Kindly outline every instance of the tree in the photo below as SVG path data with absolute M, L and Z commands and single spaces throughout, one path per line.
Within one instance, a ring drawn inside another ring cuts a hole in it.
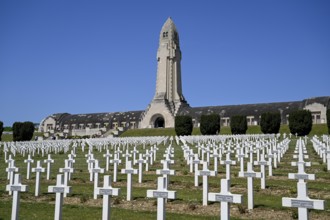
M 35 128 L 33 122 L 26 121 L 28 122 L 24 122 L 22 128 L 21 132 L 21 136 L 23 141 L 30 141 L 32 139 Z
M 247 123 L 246 116 L 240 115 L 235 115 L 231 117 L 230 121 L 230 125 L 232 134 L 246 134 L 247 128 Z
M 261 131 L 265 134 L 275 134 L 279 133 L 279 131 L 281 123 L 281 116 L 279 112 L 266 112 L 261 115 L 261 119 L 260 123 Z
M 27 141 L 31 140 L 34 132 L 34 125 L 32 122 L 28 122 L 28 121 L 26 122 L 15 122 L 13 125 L 13 140 L 16 141 Z
M 326 114 L 327 120 L 328 132 L 330 135 L 330 109 L 328 109 Z
M 0 120 L 0 142 L 1 140 L 2 134 L 4 129 L 3 124 L 2 120 L 1 122 Z
M 291 133 L 295 135 L 296 134 L 299 136 L 304 136 L 309 134 L 312 128 L 312 115 L 310 111 L 308 110 L 298 110 L 291 112 L 289 115 L 289 128 Z
M 192 117 L 188 115 L 180 115 L 175 117 L 175 131 L 177 136 L 191 135 L 193 128 Z
M 208 115 L 203 115 L 201 116 L 200 125 L 200 130 L 203 135 L 214 135 L 220 132 L 220 116 L 217 114 L 212 114 Z
M 13 129 L 13 141 L 21 141 L 21 133 L 20 135 L 21 128 L 23 123 L 21 122 L 14 122 L 12 127 Z

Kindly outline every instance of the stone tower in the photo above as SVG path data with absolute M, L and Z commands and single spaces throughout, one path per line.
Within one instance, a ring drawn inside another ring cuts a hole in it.
M 145 112 L 141 115 L 140 128 L 174 127 L 174 119 L 179 110 L 184 106 L 189 106 L 186 101 L 182 93 L 181 72 L 181 53 L 179 41 L 179 36 L 176 28 L 171 18 L 168 18 L 161 30 L 159 40 L 159 47 L 157 53 L 157 78 L 155 95 Z

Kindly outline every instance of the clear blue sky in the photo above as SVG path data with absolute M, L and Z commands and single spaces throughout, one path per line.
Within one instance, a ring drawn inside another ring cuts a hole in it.
M 137 1 L 133 0 L 109 1 L 56 0 L 52 1 L 38 0 L 0 0 L 0 119 L 7 126 L 11 126 L 14 121 L 26 121 L 39 122 L 45 117 L 54 113 L 90 113 L 141 110 L 145 109 L 154 96 L 156 76 L 156 56 L 160 31 L 163 24 L 170 15 L 173 19 L 179 32 L 182 54 L 182 70 L 183 94 L 192 107 L 203 106 L 274 102 L 302 100 L 309 97 L 330 95 L 330 0 L 289 0 L 193 1 Z

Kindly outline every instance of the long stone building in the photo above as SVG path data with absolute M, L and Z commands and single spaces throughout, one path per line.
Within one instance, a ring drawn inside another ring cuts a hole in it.
M 159 47 L 157 53 L 157 78 L 155 95 L 145 110 L 122 112 L 79 114 L 60 113 L 51 115 L 42 120 L 39 127 L 39 131 L 49 135 L 64 137 L 71 136 L 107 136 L 127 129 L 144 128 L 174 127 L 174 120 L 176 115 L 192 115 L 194 126 L 199 127 L 200 116 L 204 114 L 208 114 L 212 113 L 219 114 L 221 118 L 221 126 L 229 126 L 230 122 L 230 117 L 234 115 L 244 115 L 247 117 L 248 125 L 259 125 L 261 114 L 265 112 L 280 112 L 281 116 L 282 124 L 287 124 L 289 115 L 291 111 L 299 109 L 306 109 L 311 111 L 313 118 L 313 123 L 317 124 L 326 123 L 326 112 L 330 107 L 330 96 L 309 98 L 299 101 L 272 103 L 218 106 L 196 107 L 191 107 L 185 99 L 182 92 L 181 69 L 181 54 L 179 36 L 177 29 L 171 18 L 168 18 L 161 30 L 159 40 Z

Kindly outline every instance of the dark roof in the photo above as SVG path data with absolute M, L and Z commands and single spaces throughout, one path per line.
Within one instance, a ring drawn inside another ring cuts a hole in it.
M 123 112 L 103 113 L 79 114 L 65 114 L 58 122 L 63 125 L 66 124 L 78 124 L 97 123 L 109 123 L 114 121 L 118 122 L 131 121 L 139 121 L 140 115 L 141 115 L 143 111 L 131 111 L 127 112 Z

